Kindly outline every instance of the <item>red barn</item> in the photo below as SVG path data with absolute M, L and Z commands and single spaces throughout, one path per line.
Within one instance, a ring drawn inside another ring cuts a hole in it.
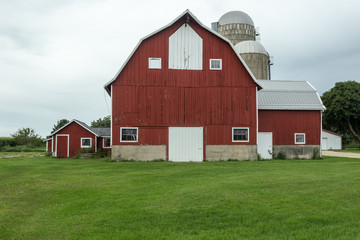
M 110 132 L 110 128 L 92 128 L 80 121 L 76 120 L 73 120 L 55 132 L 50 135 L 51 139 L 47 142 L 47 146 L 51 145 L 51 151 L 50 147 L 46 147 L 53 153 L 53 156 L 61 158 L 68 157 L 73 157 L 78 152 L 82 149 L 88 149 L 91 151 L 95 152 L 99 149 L 110 150 L 111 148 Z
M 258 80 L 257 83 L 263 87 L 259 92 L 258 97 L 259 120 L 258 135 L 259 139 L 258 146 L 258 150 L 259 154 L 266 158 L 270 158 L 274 155 L 277 156 L 280 152 L 289 158 L 309 158 L 319 156 L 320 152 L 322 125 L 321 112 L 325 109 L 315 88 L 309 83 L 305 81 L 285 81 L 263 80 Z
M 257 158 L 258 148 L 258 132 L 263 132 L 262 137 L 271 131 L 271 153 L 283 151 L 280 146 L 289 146 L 297 150 L 299 144 L 294 138 L 311 148 L 320 146 L 321 118 L 321 108 L 310 111 L 296 111 L 300 109 L 267 109 L 258 103 L 258 91 L 265 86 L 263 97 L 267 91 L 267 84 L 260 84 L 254 77 L 242 59 L 235 51 L 232 42 L 203 25 L 188 9 L 171 23 L 142 39 L 116 75 L 105 87 L 112 100 L 112 158 L 142 160 L 165 159 L 171 161 L 192 161 L 237 159 L 242 160 L 253 160 Z M 317 131 L 313 136 L 312 131 Z

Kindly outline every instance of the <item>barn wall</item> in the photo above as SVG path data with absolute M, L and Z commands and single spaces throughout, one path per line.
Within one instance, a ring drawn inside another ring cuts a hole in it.
M 92 149 L 94 149 L 95 145 L 95 138 L 94 134 L 93 134 L 75 122 L 73 122 L 58 132 L 54 135 L 54 143 L 56 140 L 56 135 L 63 134 L 69 134 L 70 139 L 69 140 L 69 157 L 71 157 L 75 156 L 78 151 L 81 150 L 81 138 L 92 138 Z M 54 146 L 54 150 L 55 152 L 55 148 Z
M 320 145 L 321 131 L 321 111 L 269 111 L 259 110 L 259 132 L 273 132 L 273 145 L 294 145 L 294 133 L 305 133 L 306 141 L 306 145 Z
M 121 148 L 114 148 L 114 146 L 139 145 L 168 146 L 168 127 L 189 127 L 200 126 L 204 127 L 204 145 L 256 145 L 256 84 L 230 45 L 226 42 L 204 29 L 191 19 L 189 25 L 203 39 L 202 70 L 189 70 L 169 69 L 169 38 L 184 22 L 183 18 L 171 26 L 143 41 L 137 49 L 112 85 L 112 140 L 113 146 L 112 151 L 125 151 Z M 232 143 L 232 127 L 249 127 L 250 139 L 249 143 Z M 132 143 L 120 142 L 120 127 L 138 127 L 138 142 Z M 148 69 L 149 58 L 161 58 L 161 69 Z M 222 59 L 222 70 L 210 70 L 210 59 Z M 113 152 L 113 156 L 120 154 Z M 206 149 L 203 154 L 206 156 Z

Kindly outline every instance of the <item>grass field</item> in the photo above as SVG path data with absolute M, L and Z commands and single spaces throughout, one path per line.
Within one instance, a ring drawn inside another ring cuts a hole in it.
M 105 162 L 100 160 L 60 159 L 46 157 L 0 159 L 0 239 L 328 239 L 360 239 L 360 159 L 340 158 L 326 158 L 322 160 L 286 160 L 239 162 L 172 163 L 166 162 Z
M 360 148 L 345 148 L 347 149 L 339 150 L 335 150 L 337 151 L 344 152 L 359 153 L 360 153 Z

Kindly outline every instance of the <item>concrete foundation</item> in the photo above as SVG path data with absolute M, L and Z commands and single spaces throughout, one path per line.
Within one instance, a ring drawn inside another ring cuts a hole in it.
M 284 154 L 285 154 L 286 159 L 294 159 L 292 158 L 306 159 L 319 158 L 320 156 L 320 145 L 274 145 L 273 148 L 273 157 L 275 158 L 278 156 L 280 152 Z
M 257 160 L 257 146 L 255 145 L 206 145 L 206 160 L 209 161 L 227 160 L 231 159 L 242 160 Z
M 166 160 L 166 145 L 113 145 L 112 148 L 111 154 L 111 158 L 115 160 L 126 160 L 145 161 L 149 161 L 161 159 Z

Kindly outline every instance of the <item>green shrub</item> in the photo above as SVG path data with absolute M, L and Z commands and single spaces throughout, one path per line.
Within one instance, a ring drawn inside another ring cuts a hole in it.
M 312 159 L 321 159 L 319 151 L 319 148 L 314 148 L 313 150 Z
M 281 151 L 276 155 L 275 153 L 274 158 L 277 159 L 281 159 L 282 160 L 287 159 L 287 157 L 285 153 Z

